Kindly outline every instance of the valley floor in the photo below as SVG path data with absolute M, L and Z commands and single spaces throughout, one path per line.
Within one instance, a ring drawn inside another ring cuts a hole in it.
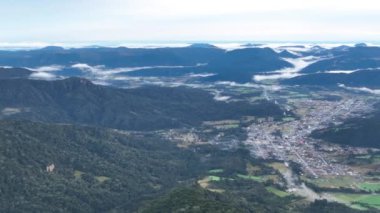
M 200 132 L 192 131 L 186 136 L 179 134 L 175 139 L 189 143 L 210 143 L 223 146 L 227 149 L 236 146 L 242 142 L 244 146 L 250 150 L 252 156 L 258 159 L 279 161 L 270 165 L 280 173 L 285 182 L 287 193 L 303 197 L 310 201 L 321 199 L 343 203 L 357 209 L 380 208 L 380 200 L 379 189 L 380 183 L 379 176 L 369 174 L 380 166 L 380 155 L 371 156 L 371 153 L 379 153 L 380 149 L 372 148 L 363 148 L 331 143 L 310 137 L 313 132 L 320 129 L 329 128 L 340 125 L 346 120 L 352 118 L 363 117 L 375 110 L 373 106 L 380 98 L 372 95 L 351 93 L 343 90 L 337 91 L 305 91 L 291 89 L 278 91 L 264 89 L 262 98 L 271 101 L 281 106 L 286 111 L 282 120 L 271 118 L 250 118 L 252 123 L 245 123 L 246 127 L 242 127 L 247 118 L 243 121 L 233 120 L 208 123 L 202 127 Z M 229 137 L 222 131 L 241 128 L 246 131 L 246 138 Z M 215 136 L 205 139 L 201 137 L 210 125 L 223 130 Z M 379 160 L 363 165 L 348 162 L 360 158 L 377 158 Z M 249 89 L 242 87 L 235 86 L 226 91 L 247 94 Z M 218 177 L 211 176 L 208 181 L 219 181 Z M 207 186 L 207 181 L 199 180 L 201 186 Z M 329 100 L 326 96 L 340 97 L 336 100 Z M 237 96 L 231 95 L 231 101 Z M 284 98 L 287 102 L 281 102 Z

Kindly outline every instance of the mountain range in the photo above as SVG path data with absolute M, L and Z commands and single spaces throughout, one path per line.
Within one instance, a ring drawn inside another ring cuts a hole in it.
M 302 85 L 334 88 L 339 85 L 380 89 L 380 48 L 362 45 L 327 48 L 319 46 L 286 46 L 271 48 L 261 45 L 245 45 L 233 50 L 225 50 L 209 44 L 194 44 L 188 47 L 174 48 L 120 48 L 93 47 L 68 49 L 53 46 L 34 50 L 0 51 L 0 86 L 0 212 L 240 212 L 331 213 L 360 211 L 335 203 L 329 203 L 325 200 L 309 202 L 287 191 L 287 182 L 277 167 L 280 162 L 270 159 L 257 159 L 252 156 L 250 144 L 240 143 L 246 139 L 248 126 L 255 122 L 280 122 L 285 126 L 298 116 L 292 116 L 292 103 L 286 100 L 287 91 L 280 91 L 286 86 Z M 333 143 L 379 148 L 378 140 L 380 131 L 380 111 L 376 110 L 365 116 L 347 120 L 338 125 L 314 131 L 311 136 Z M 125 88 L 115 84 L 103 85 L 98 83 L 106 77 L 123 79 L 120 81 L 168 78 L 175 82 L 175 86 L 145 86 Z M 293 75 L 280 80 L 274 78 L 267 82 L 254 82 L 253 75 L 280 75 L 289 73 Z M 198 76 L 193 85 L 175 81 L 183 76 Z M 268 126 L 274 137 L 282 138 L 282 132 L 272 124 Z M 279 100 L 270 100 L 272 90 L 283 94 Z M 343 97 L 322 93 L 331 101 L 340 101 Z M 293 92 L 295 102 L 303 95 Z M 224 100 L 217 96 L 235 96 Z M 289 173 L 295 168 L 290 164 Z M 288 103 L 291 108 L 282 109 Z M 193 138 L 200 139 L 188 143 Z
M 70 78 L 62 80 L 49 81 L 22 79 L 12 79 L 0 80 L 0 119 L 25 120 L 59 123 L 69 123 L 99 126 L 111 128 L 135 130 L 147 130 L 200 125 L 203 121 L 229 119 L 235 119 L 245 115 L 282 117 L 283 111 L 278 106 L 271 102 L 261 101 L 251 104 L 244 102 L 234 102 L 228 103 L 214 100 L 214 96 L 204 90 L 181 87 L 174 88 L 158 87 L 145 87 L 133 89 L 122 89 L 97 85 L 88 80 L 81 78 Z
M 309 47 L 301 46 L 281 46 L 274 48 L 262 46 L 245 46 L 232 50 L 225 50 L 209 44 L 194 44 L 187 47 L 173 48 L 127 48 L 123 47 L 115 48 L 99 47 L 77 48 L 66 49 L 59 47 L 47 47 L 42 49 L 18 51 L 0 51 L 0 66 L 20 68 L 24 67 L 36 72 L 45 73 L 41 77 L 57 76 L 70 77 L 87 77 L 96 79 L 100 76 L 109 75 L 116 77 L 179 77 L 194 74 L 208 74 L 200 80 L 208 82 L 217 81 L 232 81 L 240 83 L 253 82 L 253 76 L 258 74 L 275 75 L 280 71 L 288 69 L 297 69 L 297 63 L 303 60 L 307 65 L 295 71 L 299 76 L 289 76 L 283 83 L 292 85 L 297 84 L 321 84 L 321 79 L 329 79 L 330 84 L 335 84 L 359 85 L 365 87 L 375 87 L 379 85 L 373 81 L 367 84 L 363 80 L 377 75 L 377 71 L 380 66 L 380 47 L 370 46 L 363 44 L 352 46 L 339 46 L 332 48 L 325 48 L 317 45 Z M 27 77 L 27 72 L 21 73 L 17 77 Z M 0 71 L 0 78 L 11 77 L 4 74 Z M 305 57 L 312 57 L 314 61 L 306 60 Z M 350 74 L 354 72 L 352 76 L 346 76 L 342 74 Z

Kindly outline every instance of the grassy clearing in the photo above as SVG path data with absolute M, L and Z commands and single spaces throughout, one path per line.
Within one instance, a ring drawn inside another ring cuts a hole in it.
M 108 180 L 111 178 L 104 176 L 96 176 L 95 179 L 101 183 L 103 183 L 103 182 Z
M 371 155 L 358 155 L 356 156 L 355 157 L 355 158 L 360 159 L 367 159 L 371 158 Z
M 380 156 L 375 156 L 372 160 L 372 164 L 380 164 Z
M 356 179 L 350 176 L 332 176 L 332 177 L 309 180 L 312 183 L 320 187 L 325 188 L 340 188 L 340 187 L 344 188 L 348 188 L 357 189 L 358 188 Z
M 348 206 L 354 209 L 360 210 L 364 211 L 369 209 L 359 204 L 353 204 Z
M 246 175 L 238 174 L 236 175 L 240 178 L 252 180 L 260 182 L 264 181 L 262 180 L 264 179 L 260 176 Z
M 207 171 L 212 174 L 215 174 L 224 172 L 224 170 L 222 169 L 215 169 Z
M 369 209 L 359 204 L 353 204 L 353 202 L 355 202 L 360 199 L 363 195 L 357 194 L 352 194 L 336 193 L 331 194 L 336 198 L 341 202 L 342 202 L 348 206 L 355 209 L 362 210 L 367 210 Z
M 285 123 L 286 122 L 294 121 L 296 119 L 292 117 L 285 117 L 282 119 Z
M 360 203 L 367 204 L 373 207 L 380 209 L 380 195 L 368 195 L 363 197 L 356 202 Z
M 198 183 L 201 187 L 206 189 L 209 185 L 209 179 L 210 178 L 206 177 L 200 180 L 198 180 Z
M 365 190 L 369 192 L 375 192 L 380 190 L 380 183 L 378 182 L 365 182 L 360 184 L 359 183 L 359 188 Z
M 282 191 L 276 188 L 272 187 L 266 187 L 267 191 L 268 191 L 280 197 L 285 197 L 290 195 L 290 194 L 284 191 Z
M 215 128 L 220 129 L 229 129 L 238 128 L 239 126 L 239 124 L 229 124 L 227 125 L 219 125 L 215 126 Z
M 364 196 L 361 194 L 353 194 L 337 193 L 332 194 L 339 199 L 341 200 L 349 203 L 352 202 L 359 200 L 359 199 Z
M 366 209 L 365 206 L 370 206 L 374 208 L 380 209 L 380 195 L 372 194 L 354 194 L 338 193 L 334 193 L 333 195 L 340 200 L 348 204 L 352 204 L 351 207 L 365 210 Z
M 204 120 L 203 125 L 212 126 L 227 125 L 231 125 L 238 124 L 241 122 L 238 120 L 221 120 L 217 121 L 205 121 Z
M 237 88 L 233 90 L 242 94 L 252 94 L 257 93 L 262 91 L 252 88 L 245 88 L 239 87 L 241 88 Z
M 86 174 L 84 172 L 77 170 L 76 171 L 75 169 L 74 174 L 75 179 L 80 179 L 83 174 Z
M 240 121 L 238 120 L 221 120 L 219 121 L 207 121 L 203 122 L 203 125 L 211 127 L 218 129 L 228 129 L 239 128 L 240 126 Z
M 277 163 L 271 163 L 267 165 L 271 167 L 276 170 L 277 170 L 281 173 L 284 173 L 289 170 L 288 169 L 284 164 L 285 163 L 279 163 L 275 162 Z
M 218 193 L 222 193 L 226 191 L 222 189 L 212 189 L 210 188 L 207 190 Z
M 217 176 L 208 176 L 209 181 L 221 181 L 221 177 Z
M 280 177 L 277 175 L 265 175 L 264 177 L 263 175 L 263 180 L 266 181 L 267 180 L 271 180 L 276 183 L 280 181 Z
M 256 172 L 260 171 L 262 169 L 258 166 L 255 166 L 250 163 L 247 163 L 246 168 L 247 173 L 251 175 L 252 175 Z
M 198 180 L 198 184 L 203 188 L 213 192 L 222 193 L 226 191 L 222 189 L 213 188 L 210 188 L 210 182 L 213 181 L 220 181 L 221 179 L 220 177 L 216 176 L 208 176 L 200 180 Z
M 94 178 L 101 183 L 103 183 L 105 181 L 110 179 L 109 177 L 103 176 L 95 176 Z M 76 170 L 75 169 L 74 174 L 75 179 L 81 179 L 82 175 L 86 173 L 78 170 Z

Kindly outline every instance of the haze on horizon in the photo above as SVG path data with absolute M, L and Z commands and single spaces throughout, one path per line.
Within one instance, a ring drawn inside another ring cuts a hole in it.
M 190 1 L 174 0 L 68 0 L 62 1 L 40 0 L 4 0 L 0 2 L 1 25 L 0 43 L 41 42 L 56 43 L 75 42 L 89 42 L 106 41 L 110 42 L 123 41 L 284 41 L 378 41 L 380 34 L 380 3 L 376 0 L 307 0 L 237 0 L 233 1 L 221 0 L 194 0 Z

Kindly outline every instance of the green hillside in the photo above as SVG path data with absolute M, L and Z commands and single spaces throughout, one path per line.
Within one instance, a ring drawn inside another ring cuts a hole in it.
M 50 125 L 27 122 L 18 122 L 0 121 L 0 212 L 102 212 L 114 209 L 125 210 L 133 210 L 141 200 L 154 196 L 178 184 L 178 181 L 186 180 L 198 174 L 202 169 L 197 156 L 192 152 L 178 148 L 173 144 L 159 140 L 159 138 L 146 135 L 137 135 L 117 133 L 112 130 L 78 127 L 67 125 Z M 54 163 L 55 167 L 54 172 L 46 172 L 46 166 Z
M 106 127 L 119 129 L 138 130 L 147 130 L 196 126 L 200 125 L 204 121 L 212 120 L 235 119 L 245 115 L 251 115 L 263 117 L 270 116 L 279 117 L 284 112 L 276 105 L 269 102 L 259 102 L 252 104 L 245 102 L 234 102 L 230 103 L 215 101 L 212 95 L 205 91 L 198 89 L 193 89 L 182 87 L 173 88 L 157 87 L 148 87 L 132 89 L 120 89 L 96 85 L 85 79 L 75 78 L 70 78 L 65 80 L 53 81 L 44 81 L 20 79 L 12 80 L 0 80 L 0 119 L 28 120 L 55 123 L 68 123 Z

